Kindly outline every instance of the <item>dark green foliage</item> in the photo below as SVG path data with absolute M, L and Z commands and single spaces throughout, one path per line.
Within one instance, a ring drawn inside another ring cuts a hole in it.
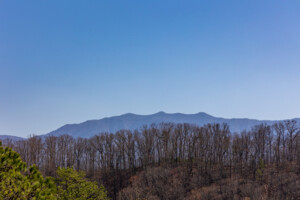
M 56 180 L 57 186 L 58 184 L 58 189 L 59 199 L 66 200 L 70 199 L 75 200 L 86 199 L 101 200 L 105 200 L 109 199 L 107 196 L 105 188 L 101 185 L 99 188 L 96 182 L 87 181 L 84 177 L 85 177 L 85 173 L 83 172 L 78 172 L 71 168 L 59 168 L 57 171 L 58 178 Z
M 6 200 L 7 199 L 56 199 L 56 195 L 55 192 L 56 188 L 53 182 L 49 179 L 44 179 L 40 172 L 37 170 L 36 166 L 33 166 L 28 169 L 25 164 L 21 159 L 18 153 L 11 150 L 11 148 L 3 148 L 0 141 L 0 199 Z

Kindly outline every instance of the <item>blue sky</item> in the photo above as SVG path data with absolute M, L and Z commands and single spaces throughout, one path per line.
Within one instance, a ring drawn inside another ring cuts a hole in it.
M 95 119 L 127 113 L 151 114 L 162 110 L 171 113 L 177 112 L 188 113 L 206 112 L 212 115 L 229 118 L 242 117 L 261 119 L 286 119 L 300 116 L 300 1 L 255 0 L 215 1 L 154 0 L 150 1 L 130 0 L 100 1 L 96 0 L 86 1 L 73 0 L 69 1 L 53 0 L 49 1 L 31 0 L 22 1 L 10 0 L 0 0 L 0 134 L 23 136 L 47 133 L 67 123 L 76 123 L 91 119 Z

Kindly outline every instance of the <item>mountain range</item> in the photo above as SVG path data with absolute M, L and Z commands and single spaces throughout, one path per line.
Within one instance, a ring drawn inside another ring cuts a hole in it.
M 51 135 L 58 136 L 65 134 L 68 134 L 74 137 L 79 137 L 88 138 L 100 133 L 107 132 L 114 133 L 119 130 L 124 129 L 134 130 L 142 128 L 145 125 L 158 124 L 163 122 L 182 123 L 186 123 L 193 124 L 201 126 L 208 123 L 226 123 L 229 125 L 231 132 L 240 132 L 244 130 L 250 130 L 253 126 L 263 123 L 271 125 L 279 121 L 265 120 L 261 120 L 242 118 L 235 118 L 229 119 L 217 117 L 212 116 L 203 112 L 201 112 L 194 114 L 189 114 L 175 113 L 171 114 L 163 112 L 159 112 L 154 114 L 148 115 L 140 115 L 129 113 L 123 115 L 110 117 L 105 118 L 97 120 L 90 120 L 77 124 L 67 124 L 51 132 L 44 135 L 43 136 Z M 13 136 L 0 136 L 0 140 L 8 137 L 15 140 L 21 139 Z M 300 123 L 300 118 L 294 118 L 298 123 Z
M 195 124 L 201 126 L 208 123 L 227 123 L 230 127 L 231 132 L 240 132 L 244 130 L 250 130 L 254 126 L 263 123 L 270 125 L 279 121 L 263 120 L 259 120 L 243 118 L 236 118 L 228 119 L 217 117 L 212 116 L 203 112 L 198 113 L 194 114 L 189 114 L 175 113 L 171 114 L 163 112 L 159 112 L 154 114 L 148 115 L 140 115 L 129 113 L 123 115 L 105 118 L 98 120 L 89 120 L 82 123 L 76 124 L 68 124 L 61 127 L 47 134 L 57 136 L 65 134 L 69 134 L 75 137 L 84 137 L 86 138 L 94 136 L 96 134 L 103 132 L 109 132 L 114 133 L 119 130 L 124 129 L 134 130 L 140 128 L 144 125 L 158 124 L 163 122 L 182 123 L 186 123 Z M 300 122 L 300 118 L 293 119 Z

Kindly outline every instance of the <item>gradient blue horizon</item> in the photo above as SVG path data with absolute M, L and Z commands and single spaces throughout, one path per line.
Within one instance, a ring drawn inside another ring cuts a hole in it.
M 243 117 L 259 119 L 287 119 L 300 117 L 300 22 L 300 1 L 257 0 L 237 1 L 178 1 L 174 0 L 158 1 L 119 0 L 113 1 L 57 1 L 34 1 L 0 0 L 0 135 L 28 136 L 30 134 L 45 134 L 67 123 L 76 123 L 91 119 L 95 119 L 127 113 L 150 114 L 160 111 L 190 113 L 205 112 L 216 117 L 233 118 Z

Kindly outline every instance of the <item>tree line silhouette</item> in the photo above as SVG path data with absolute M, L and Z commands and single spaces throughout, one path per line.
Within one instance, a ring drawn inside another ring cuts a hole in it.
M 11 147 L 20 154 L 21 158 L 29 165 L 35 164 L 42 173 L 47 176 L 56 176 L 57 167 L 72 167 L 77 170 L 83 170 L 89 179 L 104 185 L 112 199 L 202 199 L 237 199 L 244 198 L 259 199 L 263 196 L 275 199 L 295 199 L 300 198 L 300 130 L 296 121 L 290 120 L 282 122 L 278 122 L 272 125 L 262 124 L 254 126 L 250 131 L 244 131 L 240 133 L 231 133 L 228 124 L 208 124 L 201 126 L 186 124 L 160 123 L 142 127 L 139 131 L 121 130 L 114 133 L 100 133 L 91 138 L 74 138 L 68 135 L 42 137 L 32 136 L 25 140 L 18 141 L 6 140 L 4 144 Z

